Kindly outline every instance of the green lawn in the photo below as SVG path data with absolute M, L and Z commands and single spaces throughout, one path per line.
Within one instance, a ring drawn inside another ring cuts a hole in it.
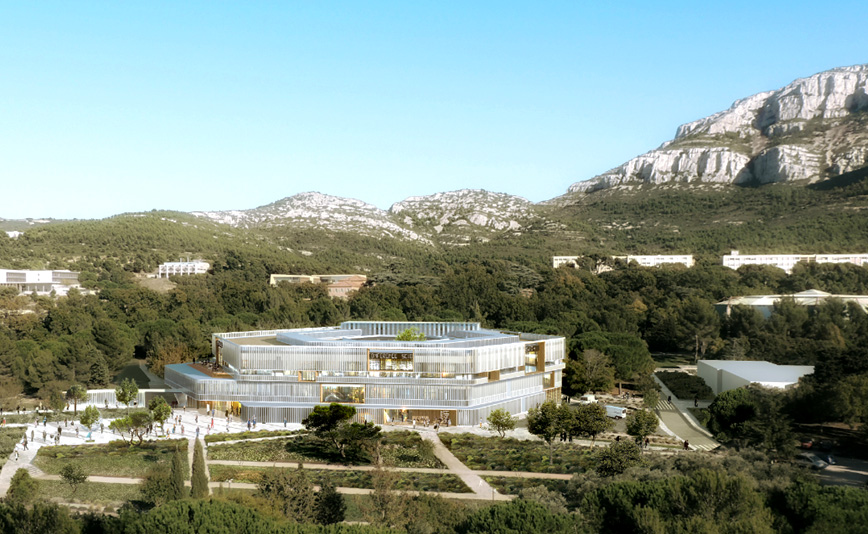
M 74 461 L 83 468 L 88 475 L 128 477 L 143 477 L 153 465 L 162 464 L 169 465 L 176 446 L 180 446 L 184 452 L 183 457 L 185 466 L 187 462 L 187 440 L 154 441 L 130 447 L 119 440 L 107 444 L 48 447 L 40 448 L 33 463 L 48 474 L 59 474 L 61 468 L 69 462 Z
M 86 482 L 80 485 L 74 495 L 69 485 L 62 481 L 38 480 L 40 498 L 47 500 L 57 499 L 66 502 L 79 502 L 92 504 L 115 505 L 119 506 L 128 501 L 141 499 L 140 488 L 138 484 L 117 484 L 94 482 Z
M 659 368 L 672 368 L 676 369 L 683 365 L 693 365 L 695 364 L 693 355 L 686 353 L 652 353 L 651 355 Z
M 428 491 L 458 493 L 468 493 L 472 491 L 455 475 L 431 473 L 419 473 L 401 472 L 397 485 L 398 490 Z M 321 485 L 326 479 L 337 487 L 360 488 L 372 488 L 372 479 L 369 471 L 342 471 L 305 468 L 305 471 L 314 485 Z M 211 464 L 208 468 L 213 482 L 225 482 L 229 481 L 258 484 L 263 472 L 276 470 L 272 467 L 259 467 L 216 465 Z
M 483 437 L 470 434 L 455 434 L 441 433 L 439 439 L 468 467 L 475 470 L 517 471 L 548 473 L 579 473 L 585 471 L 591 452 L 590 448 L 580 446 L 576 444 L 556 442 L 553 451 L 553 463 L 549 466 L 549 446 L 543 442 L 517 440 L 513 438 Z
M 150 381 L 147 375 L 142 370 L 139 365 L 141 362 L 137 360 L 131 360 L 112 380 L 112 384 L 120 384 L 124 379 L 129 378 L 135 381 L 140 389 L 145 389 L 149 387 Z
M 355 465 L 370 465 L 371 459 L 367 454 L 360 457 L 343 459 L 338 454 L 334 453 L 320 440 L 307 433 L 299 433 L 291 437 L 261 441 L 239 442 L 223 444 L 217 443 L 209 446 L 208 457 L 213 460 L 232 460 L 270 462 L 337 463 L 343 463 Z M 431 454 L 426 454 L 421 450 L 422 440 L 417 433 L 407 431 L 385 432 L 382 439 L 381 454 L 385 463 L 397 467 L 441 468 L 442 464 Z
M 678 398 L 684 400 L 689 400 L 695 397 L 701 400 L 712 400 L 714 396 L 713 390 L 707 385 L 703 379 L 697 376 L 682 372 L 674 371 L 662 371 L 655 374 L 672 392 Z

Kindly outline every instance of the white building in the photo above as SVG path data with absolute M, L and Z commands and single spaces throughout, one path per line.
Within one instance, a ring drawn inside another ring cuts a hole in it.
M 80 273 L 67 270 L 12 270 L 0 269 L 0 287 L 14 287 L 22 294 L 30 294 L 34 292 L 40 295 L 47 295 L 54 291 L 56 295 L 67 295 L 69 288 L 80 287 L 78 277 Z
M 758 384 L 765 387 L 783 389 L 796 385 L 801 377 L 814 372 L 814 366 L 784 365 L 777 365 L 770 362 L 762 361 L 703 360 L 702 360 L 698 360 L 697 373 L 713 391 L 715 395 L 725 391 L 742 387 L 752 384 Z
M 160 278 L 178 275 L 184 275 L 205 274 L 210 267 L 209 263 L 199 260 L 188 261 L 168 262 L 159 265 L 158 270 L 157 277 Z
M 738 250 L 732 250 L 731 254 L 722 256 L 722 264 L 735 270 L 744 265 L 771 265 L 779 268 L 790 274 L 794 266 L 799 262 L 830 263 L 849 263 L 860 266 L 868 264 L 868 254 L 765 254 L 741 255 Z
M 758 310 L 766 318 L 770 317 L 776 304 L 783 299 L 791 299 L 794 303 L 805 306 L 816 306 L 829 298 L 836 298 L 845 303 L 855 303 L 868 313 L 868 296 L 860 295 L 836 295 L 813 289 L 789 295 L 756 295 L 732 297 L 723 301 L 716 303 L 715 307 L 719 313 L 729 316 L 731 312 L 732 306 L 750 306 Z
M 649 267 L 654 267 L 666 264 L 681 264 L 691 268 L 694 264 L 694 259 L 692 255 L 626 255 L 624 256 L 610 256 L 615 260 L 622 260 L 628 263 L 632 261 L 637 262 L 640 266 Z M 575 267 L 578 261 L 582 256 L 554 256 L 552 260 L 553 268 L 557 268 L 563 265 L 571 265 Z

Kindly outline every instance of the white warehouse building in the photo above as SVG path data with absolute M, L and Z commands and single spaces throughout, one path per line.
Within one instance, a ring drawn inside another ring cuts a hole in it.
M 791 387 L 797 384 L 800 378 L 814 372 L 814 366 L 784 365 L 778 365 L 765 361 L 704 360 L 699 360 L 697 364 L 697 375 L 704 380 L 716 395 L 722 392 L 754 384 L 758 384 L 765 387 L 783 389 Z
M 722 257 L 722 265 L 735 270 L 744 265 L 770 265 L 781 269 L 790 274 L 795 265 L 800 262 L 817 263 L 849 263 L 859 266 L 868 265 L 868 254 L 747 254 L 741 255 L 738 250 L 732 250 L 730 254 Z
M 67 270 L 14 270 L 0 269 L 0 287 L 14 287 L 21 294 L 30 294 L 35 292 L 40 295 L 49 295 L 52 291 L 57 295 L 66 295 L 71 288 L 79 288 L 80 284 L 78 278 L 80 273 Z

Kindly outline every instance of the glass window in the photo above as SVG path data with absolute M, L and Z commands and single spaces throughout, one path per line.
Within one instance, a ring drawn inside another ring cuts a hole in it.
M 316 380 L 316 375 L 317 375 L 316 371 L 299 371 L 299 381 L 309 381 L 311 382 Z
M 321 388 L 321 398 L 322 402 L 353 403 L 365 403 L 365 386 L 363 385 L 323 384 Z

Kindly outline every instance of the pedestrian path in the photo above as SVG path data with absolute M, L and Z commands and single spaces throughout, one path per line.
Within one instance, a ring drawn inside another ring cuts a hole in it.
M 703 428 L 688 410 L 694 404 L 693 400 L 680 400 L 655 376 L 654 378 L 661 387 L 661 397 L 655 408 L 661 423 L 661 428 L 682 441 L 687 443 L 691 450 L 709 451 L 717 448 L 720 444 L 714 440 L 709 432 Z
M 438 434 L 432 431 L 420 431 L 420 436 L 424 439 L 430 441 L 434 446 L 434 451 L 439 460 L 448 468 L 450 473 L 457 475 L 480 499 L 501 500 L 510 500 L 512 497 L 499 494 L 496 490 L 489 485 L 484 479 L 465 465 L 446 448 L 440 440 Z

